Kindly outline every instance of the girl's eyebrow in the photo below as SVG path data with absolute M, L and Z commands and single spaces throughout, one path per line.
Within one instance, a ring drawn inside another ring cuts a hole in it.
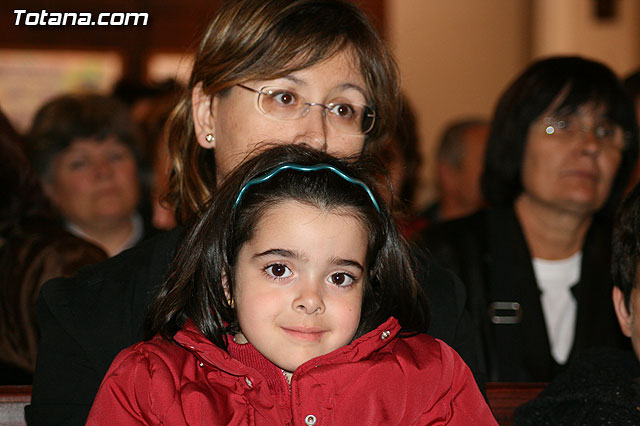
M 278 256 L 287 258 L 302 259 L 308 262 L 308 258 L 302 254 L 298 252 L 286 249 L 274 248 L 275 249 L 270 249 L 263 252 L 254 254 L 252 258 L 257 259 L 269 256 Z M 339 266 L 354 267 L 363 272 L 364 268 L 360 263 L 354 260 L 348 259 L 337 258 L 333 258 L 331 261 L 332 264 Z
M 255 259 L 272 255 L 284 257 L 289 258 L 303 258 L 300 254 L 291 250 L 275 248 L 276 249 L 270 249 L 263 252 L 254 254 L 253 257 Z
M 334 258 L 332 262 L 334 264 L 338 266 L 354 267 L 361 271 L 362 272 L 364 271 L 364 267 L 358 262 L 354 260 L 348 259 L 346 259 Z

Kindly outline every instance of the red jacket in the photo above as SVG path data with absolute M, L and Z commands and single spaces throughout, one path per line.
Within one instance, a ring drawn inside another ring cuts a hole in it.
M 228 353 L 213 344 L 190 324 L 176 334 L 173 343 L 159 338 L 137 344 L 121 352 L 114 361 L 101 385 L 86 425 L 191 425 L 398 425 L 453 425 L 468 426 L 497 425 L 469 370 L 457 353 L 444 343 L 427 335 L 404 338 L 399 337 L 400 326 L 395 319 L 391 318 L 378 328 L 344 347 L 306 362 L 295 371 L 289 386 L 281 370 L 265 358 L 249 344 L 240 345 L 230 341 Z

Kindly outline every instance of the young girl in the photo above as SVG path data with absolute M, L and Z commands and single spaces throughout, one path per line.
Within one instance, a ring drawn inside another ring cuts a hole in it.
M 449 346 L 418 331 L 426 329 L 426 304 L 414 276 L 406 243 L 398 234 L 387 209 L 370 183 L 367 160 L 347 162 L 303 146 L 286 145 L 267 149 L 244 163 L 221 185 L 218 195 L 198 220 L 189 227 L 173 266 L 147 316 L 147 339 L 119 353 L 101 385 L 88 420 L 88 425 L 349 425 L 497 425 L 465 364 Z

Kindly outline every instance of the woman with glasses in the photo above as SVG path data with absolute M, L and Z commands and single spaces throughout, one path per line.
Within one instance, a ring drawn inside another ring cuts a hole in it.
M 173 112 L 167 130 L 172 168 L 167 199 L 175 208 L 177 221 L 185 223 L 197 220 L 215 194 L 217 185 L 251 154 L 275 143 L 303 144 L 341 157 L 357 155 L 387 138 L 395 126 L 399 112 L 399 81 L 395 64 L 383 43 L 362 12 L 349 2 L 340 0 L 231 0 L 224 3 L 206 31 L 196 56 L 187 90 Z M 31 404 L 26 410 L 28 424 L 43 424 L 84 425 L 101 380 L 118 352 L 142 339 L 142 323 L 146 309 L 163 280 L 182 237 L 182 228 L 178 227 L 70 279 L 53 281 L 44 286 L 39 302 L 39 320 L 42 334 Z M 428 295 L 444 316 L 432 315 L 429 333 L 447 342 L 463 355 L 470 347 L 463 287 L 441 270 L 431 267 L 428 285 L 423 281 Z
M 490 208 L 479 213 L 431 228 L 421 236 L 422 243 L 435 257 L 458 273 L 467 287 L 472 314 L 479 328 L 481 344 L 478 350 L 482 357 L 480 369 L 489 381 L 549 381 L 585 348 L 603 345 L 618 345 L 622 338 L 611 305 L 610 250 L 611 216 L 619 202 L 638 154 L 638 133 L 633 103 L 626 95 L 617 77 L 603 64 L 577 57 L 553 57 L 533 63 L 510 85 L 497 104 L 488 141 L 482 187 Z

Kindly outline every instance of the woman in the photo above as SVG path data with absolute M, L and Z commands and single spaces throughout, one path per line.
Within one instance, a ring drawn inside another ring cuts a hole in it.
M 0 385 L 30 384 L 35 367 L 38 337 L 35 314 L 35 300 L 44 282 L 55 277 L 72 275 L 82 266 L 99 262 L 107 257 L 98 247 L 68 233 L 53 220 L 55 216 L 22 149 L 23 141 L 11 126 L 4 114 L 0 111 L 0 197 L 3 201 L 0 205 L 0 282 Z
M 359 154 L 365 147 L 386 139 L 396 120 L 399 85 L 396 67 L 384 45 L 361 11 L 348 2 L 337 0 L 236 0 L 225 3 L 207 29 L 197 53 L 187 91 L 174 111 L 169 126 L 169 145 L 172 162 L 170 193 L 178 221 L 196 220 L 213 194 L 217 183 L 263 141 L 304 144 L 341 156 Z M 39 305 L 43 338 L 39 354 L 32 401 L 26 412 L 28 422 L 35 424 L 84 424 L 100 382 L 116 354 L 142 338 L 140 331 L 145 310 L 165 275 L 181 234 L 178 229 L 158 237 L 70 280 L 54 281 L 44 287 Z M 428 290 L 441 292 L 439 305 L 446 306 L 450 317 L 433 320 L 429 332 L 454 345 L 467 333 L 464 307 L 446 277 Z
M 618 345 L 620 335 L 609 299 L 611 291 L 609 251 L 612 211 L 618 204 L 638 154 L 638 133 L 633 105 L 615 75 L 603 64 L 576 57 L 554 57 L 534 63 L 508 87 L 496 107 L 486 153 L 483 192 L 490 205 L 488 210 L 434 227 L 421 236 L 424 245 L 441 261 L 457 272 L 467 286 L 472 314 L 480 328 L 482 339 L 479 350 L 484 358 L 481 366 L 490 381 L 549 381 L 580 352 L 589 346 Z
M 640 295 L 637 278 L 640 264 L 640 186 L 636 185 L 621 204 L 615 219 L 612 242 L 612 270 L 613 282 L 612 301 L 622 333 L 629 339 L 633 349 L 599 348 L 583 352 L 565 371 L 560 374 L 533 400 L 517 408 L 514 418 L 515 426 L 532 426 L 553 424 L 591 426 L 607 424 L 614 425 L 640 425 L 640 386 L 640 319 Z
M 28 135 L 28 149 L 35 168 L 40 177 L 46 194 L 65 222 L 66 227 L 70 232 L 99 246 L 111 257 L 138 243 L 144 236 L 144 224 L 137 210 L 140 194 L 136 154 L 139 143 L 137 131 L 125 106 L 114 99 L 99 95 L 62 95 L 46 103 L 37 112 Z

